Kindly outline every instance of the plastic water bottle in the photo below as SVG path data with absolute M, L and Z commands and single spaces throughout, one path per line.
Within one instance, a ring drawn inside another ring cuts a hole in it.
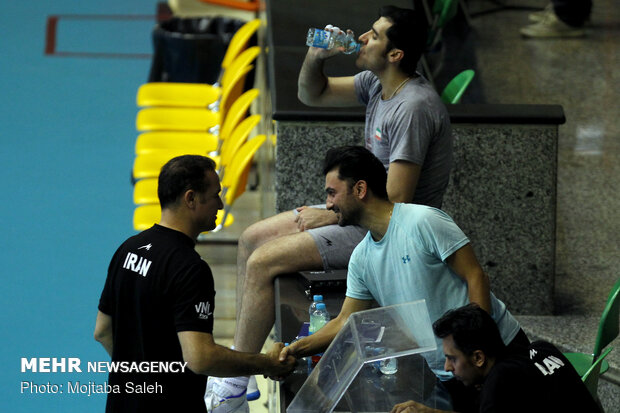
M 357 42 L 353 33 L 346 33 L 339 30 L 335 32 L 328 31 L 324 29 L 310 28 L 307 35 L 306 44 L 308 46 L 329 49 L 343 47 L 345 55 L 346 54 L 358 53 L 361 46 L 359 42 Z
M 320 302 L 316 304 L 316 308 L 310 317 L 309 335 L 310 335 L 316 332 L 326 324 L 330 321 L 330 315 L 326 308 L 326 303 Z M 313 368 L 317 365 L 322 355 L 322 353 L 311 356 L 308 363 L 308 372 L 311 372 Z
M 389 358 L 380 361 L 379 370 L 385 375 L 390 375 L 395 374 L 398 370 L 398 363 L 396 358 Z
M 325 302 L 318 302 L 315 309 L 310 316 L 309 334 L 312 334 L 316 332 L 326 324 L 330 321 L 330 315 L 326 308 Z
M 376 370 L 380 371 L 384 375 L 391 375 L 395 374 L 398 370 L 398 362 L 396 358 L 391 357 L 380 360 L 372 362 L 372 367 Z M 374 356 L 387 354 L 392 352 L 390 349 L 382 346 L 376 346 L 373 344 L 366 344 L 365 349 L 367 356 Z
M 314 295 L 313 297 L 313 301 L 309 307 L 309 317 L 311 317 L 313 312 L 316 310 L 316 307 L 319 302 L 323 302 L 323 296 L 321 295 Z

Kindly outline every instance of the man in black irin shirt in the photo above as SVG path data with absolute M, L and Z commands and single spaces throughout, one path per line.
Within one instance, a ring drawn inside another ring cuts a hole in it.
M 542 412 L 600 412 L 599 408 L 573 367 L 557 348 L 550 343 L 539 341 L 529 344 L 529 353 L 512 354 L 506 350 L 498 331 L 496 324 L 488 314 L 474 303 L 449 311 L 432 325 L 436 336 L 443 339 L 445 358 L 445 370 L 451 372 L 468 387 L 475 387 L 480 389 L 479 393 L 471 391 L 472 397 L 478 397 L 476 410 L 482 413 Z M 391 413 L 430 413 L 441 412 L 414 401 L 410 401 L 396 405 Z
M 215 343 L 213 339 L 214 282 L 210 268 L 194 249 L 197 236 L 202 232 L 214 229 L 217 213 L 223 206 L 220 197 L 221 187 L 211 159 L 202 156 L 187 155 L 171 159 L 162 169 L 159 177 L 158 191 L 162 212 L 160 224 L 130 238 L 121 245 L 111 260 L 106 281 L 100 300 L 94 335 L 121 369 L 117 372 L 111 372 L 107 386 L 108 395 L 106 412 L 175 411 L 182 407 L 184 412 L 205 412 L 204 392 L 207 376 L 233 376 L 255 374 L 279 375 L 289 373 L 295 365 L 293 357 L 281 363 L 278 358 L 282 344 L 278 342 L 268 354 L 256 354 L 236 352 Z

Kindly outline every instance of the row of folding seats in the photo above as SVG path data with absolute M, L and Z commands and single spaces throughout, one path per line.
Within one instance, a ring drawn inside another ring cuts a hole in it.
M 260 53 L 260 47 L 247 47 L 250 39 L 260 26 L 260 20 L 254 19 L 243 25 L 232 37 L 221 65 L 221 73 L 217 83 L 213 85 L 193 83 L 175 83 L 155 82 L 142 85 L 137 92 L 137 104 L 140 108 L 136 120 L 136 129 L 141 132 L 136 141 L 136 153 L 132 173 L 134 184 L 134 202 L 137 206 L 134 212 L 134 229 L 141 230 L 148 228 L 160 220 L 161 213 L 157 193 L 157 180 L 161 167 L 171 158 L 185 154 L 198 154 L 211 157 L 216 163 L 222 186 L 223 211 L 219 211 L 216 231 L 231 224 L 234 219 L 230 211 L 235 200 L 244 192 L 253 156 L 267 138 L 263 135 L 250 137 L 261 119 L 260 115 L 248 115 L 252 104 L 261 93 L 255 87 L 245 91 L 246 79 Z

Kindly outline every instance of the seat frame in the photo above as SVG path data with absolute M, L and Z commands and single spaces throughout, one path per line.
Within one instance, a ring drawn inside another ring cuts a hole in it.
M 597 361 L 600 358 L 603 351 L 619 334 L 620 310 L 620 277 L 615 283 L 610 292 L 604 309 L 600 319 L 594 348 L 592 354 L 568 352 L 564 354 L 569 360 L 582 378 L 586 373 Z M 608 370 L 609 366 L 608 362 L 603 360 L 600 369 L 601 374 Z

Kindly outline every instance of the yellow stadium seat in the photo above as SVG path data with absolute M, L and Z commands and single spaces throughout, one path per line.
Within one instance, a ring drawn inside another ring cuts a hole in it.
M 193 151 L 189 149 L 181 148 L 168 150 L 137 156 L 134 160 L 132 176 L 134 180 L 139 180 L 158 177 L 161 169 L 169 160 L 175 157 L 183 155 L 198 155 L 207 156 L 209 154 L 199 151 Z M 208 156 L 212 159 L 216 162 L 216 166 L 219 170 L 220 157 L 218 156 Z
M 158 185 L 158 178 L 148 178 L 139 180 L 135 183 L 134 188 L 133 194 L 134 204 L 138 205 L 151 204 L 158 204 L 159 200 L 157 191 Z
M 142 107 L 160 106 L 169 107 L 188 107 L 205 108 L 219 99 L 221 95 L 221 87 L 200 83 L 149 82 L 144 84 L 139 87 L 137 95 L 137 106 Z
M 241 120 L 245 118 L 252 103 L 260 94 L 259 90 L 254 88 L 245 92 L 237 99 L 233 102 L 226 114 L 226 118 L 219 131 L 220 139 L 224 142 L 237 126 Z
M 239 28 L 231 39 L 221 64 L 223 71 L 225 71 L 238 55 L 244 51 L 247 47 L 251 38 L 257 31 L 262 23 L 258 18 L 249 21 Z
M 260 47 L 254 46 L 247 49 L 237 56 L 223 73 L 221 83 L 221 87 L 224 88 L 233 84 L 240 76 L 243 72 L 245 68 L 250 67 L 257 58 L 260 53 Z
M 222 92 L 222 97 L 215 103 L 209 107 L 212 110 L 221 112 L 226 115 L 232 105 L 241 95 L 245 89 L 245 80 L 247 73 L 254 67 L 250 65 L 240 69 L 238 73 L 235 76 L 235 80 L 230 84 L 223 87 Z
M 224 141 L 219 156 L 209 152 L 202 144 L 199 136 L 197 142 L 192 142 L 188 139 L 187 145 L 170 146 L 140 154 L 134 159 L 133 174 L 134 179 L 141 180 L 158 177 L 161 167 L 167 162 L 174 157 L 186 154 L 196 154 L 210 157 L 216 161 L 220 177 L 224 176 L 224 168 L 231 162 L 234 155 L 244 142 L 245 142 L 252 131 L 260 121 L 261 115 L 253 115 L 243 120 L 235 129 L 229 138 Z M 134 202 L 136 198 L 136 188 L 134 188 Z M 136 202 L 137 204 L 150 202 Z M 138 187 L 139 181 L 136 184 Z
M 207 109 L 185 108 L 151 107 L 139 110 L 136 122 L 137 131 L 167 130 L 194 131 L 205 132 L 220 124 L 222 115 L 218 112 L 213 112 Z
M 247 181 L 253 158 L 258 149 L 262 146 L 266 139 L 266 135 L 259 135 L 244 143 L 235 154 L 230 164 L 229 164 L 227 173 L 221 182 L 222 188 L 222 200 L 224 204 L 224 209 L 219 211 L 217 216 L 216 227 L 212 232 L 216 232 L 232 224 L 234 220 L 231 210 L 237 198 L 243 194 L 247 186 Z M 134 212 L 133 223 L 135 230 L 141 231 L 149 228 L 154 224 L 159 222 L 161 218 L 161 210 L 158 203 L 151 203 L 137 206 Z M 157 179 L 150 179 L 143 183 L 139 182 L 135 185 L 141 184 L 144 191 L 150 194 L 157 192 Z M 204 238 L 205 234 L 201 234 L 201 238 Z M 145 200 L 149 198 L 140 198 Z
M 218 132 L 223 140 L 233 130 L 240 120 L 244 118 L 251 104 L 259 94 L 259 89 L 250 89 L 233 102 L 229 109 L 226 113 L 216 112 L 206 109 L 190 108 L 168 107 L 151 107 L 145 108 L 139 111 L 136 121 L 136 127 L 138 131 L 182 131 L 205 132 L 215 133 L 221 124 L 223 129 Z M 230 117 L 230 121 L 221 123 Z
M 257 45 L 246 50 L 236 58 L 222 76 L 221 85 L 213 85 L 198 83 L 152 82 L 141 85 L 138 90 L 136 99 L 138 107 L 183 107 L 206 108 L 214 104 L 216 108 L 220 99 L 234 100 L 242 93 L 247 73 L 254 68 L 252 63 L 257 57 L 261 50 Z
M 204 153 L 210 153 L 218 150 L 219 142 L 219 136 L 205 132 L 190 132 L 168 131 L 152 131 L 140 134 L 137 139 L 135 149 L 136 155 L 142 155 L 150 153 L 178 148 L 195 148 L 195 150 L 200 150 Z
M 218 133 L 214 133 L 178 130 L 158 130 L 150 131 L 140 134 L 136 142 L 135 151 L 138 156 L 164 150 L 175 150 L 181 148 L 186 148 L 193 153 L 198 153 L 214 155 L 218 155 L 225 140 L 237 127 L 247 112 L 252 102 L 258 95 L 258 90 L 252 89 L 244 94 L 242 99 L 237 99 L 229 111 L 234 115 L 225 117 Z
M 235 129 L 227 139 L 223 141 L 222 147 L 220 153 L 219 173 L 221 180 L 224 177 L 226 168 L 232 161 L 235 155 L 242 146 L 248 139 L 253 129 L 257 126 L 260 121 L 261 117 L 260 115 L 252 115 L 240 122 Z
M 222 188 L 222 196 L 224 203 L 224 214 L 223 219 L 225 223 L 236 199 L 244 193 L 247 186 L 248 177 L 254 155 L 266 140 L 266 135 L 259 135 L 244 143 L 234 155 L 232 160 L 228 166 L 228 170 L 221 182 Z M 216 232 L 222 229 L 222 225 L 218 225 L 212 232 Z

